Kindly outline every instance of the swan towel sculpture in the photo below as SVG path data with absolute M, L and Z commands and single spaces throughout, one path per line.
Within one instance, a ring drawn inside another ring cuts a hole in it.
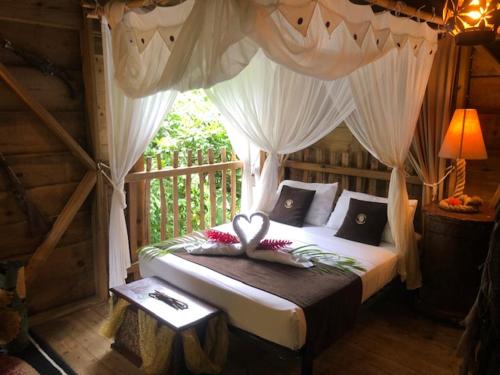
M 239 214 L 235 216 L 232 223 L 234 231 L 239 239 L 240 243 L 230 244 L 208 241 L 187 246 L 184 248 L 187 252 L 193 255 L 211 255 L 238 256 L 245 253 L 249 258 L 279 263 L 301 268 L 309 268 L 315 266 L 312 262 L 302 257 L 283 250 L 257 250 L 260 243 L 269 231 L 270 223 L 269 217 L 265 214 L 260 212 L 256 212 L 248 216 L 244 214 Z

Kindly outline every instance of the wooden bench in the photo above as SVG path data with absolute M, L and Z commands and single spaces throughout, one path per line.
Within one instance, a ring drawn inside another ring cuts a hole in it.
M 137 366 L 141 366 L 142 362 L 140 355 L 137 310 L 140 309 L 175 331 L 176 335 L 172 348 L 173 352 L 168 374 L 178 374 L 186 372 L 182 347 L 181 332 L 194 327 L 202 331 L 208 320 L 220 313 L 218 309 L 188 294 L 160 279 L 155 277 L 150 277 L 117 287 L 111 289 L 114 296 L 128 301 L 130 305 L 127 309 L 124 320 L 116 335 L 112 348 L 119 352 Z M 182 302 L 187 304 L 187 308 L 183 310 L 178 310 L 164 302 L 148 295 L 156 291 L 161 292 Z

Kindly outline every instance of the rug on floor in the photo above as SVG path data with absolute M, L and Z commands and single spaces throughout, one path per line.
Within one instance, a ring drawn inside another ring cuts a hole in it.
M 30 344 L 26 349 L 19 353 L 9 355 L 5 354 L 0 354 L 0 374 L 5 375 L 34 375 L 38 374 L 43 375 L 77 375 L 64 361 L 61 357 L 50 348 L 45 342 L 35 335 L 31 333 L 29 338 Z

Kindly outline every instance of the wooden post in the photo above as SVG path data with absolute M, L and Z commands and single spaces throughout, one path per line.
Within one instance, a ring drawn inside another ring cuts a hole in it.
M 319 148 L 318 148 L 315 150 L 316 162 L 319 163 L 323 164 L 324 160 L 323 159 L 323 150 Z M 316 175 L 316 182 L 320 183 L 324 183 L 325 182 L 324 177 L 324 173 L 320 172 L 317 172 Z
M 172 201 L 173 209 L 173 236 L 178 237 L 180 233 L 179 226 L 179 212 L 178 181 L 178 177 L 174 176 L 172 179 L 172 197 L 173 203 Z M 178 152 L 176 149 L 173 153 L 172 163 L 173 169 L 178 168 Z
M 147 240 L 144 236 L 145 210 L 144 212 L 145 200 L 145 181 L 140 181 L 136 182 L 128 182 L 127 197 L 128 226 L 129 232 L 129 242 L 131 261 L 132 264 L 136 263 L 138 259 L 137 249 L 146 244 Z M 144 158 L 142 155 L 133 167 L 132 166 L 131 172 L 139 172 L 145 170 L 144 162 Z
M 191 174 L 187 174 L 186 177 L 185 191 L 186 201 L 186 233 L 190 233 L 193 231 L 192 222 L 192 212 L 191 189 Z M 192 151 L 188 149 L 187 156 L 187 165 L 188 167 L 192 166 Z
M 300 180 L 301 176 L 301 171 L 299 171 L 295 169 L 291 169 L 290 172 L 290 179 L 295 180 Z M 298 161 L 303 161 L 302 152 L 303 151 L 299 151 L 291 155 L 291 160 Z
M 291 154 L 286 154 L 288 155 L 282 155 L 280 159 L 279 173 L 278 178 L 278 182 L 280 183 L 284 180 L 285 176 L 285 162 L 289 159 L 290 155 Z
M 331 166 L 334 166 L 335 158 L 335 153 L 334 151 L 330 151 L 329 153 L 328 151 L 328 160 L 327 164 Z M 332 183 L 336 182 L 335 175 L 330 173 L 327 174 L 327 179 L 328 183 Z M 339 195 L 340 191 L 340 189 L 338 189 L 337 196 Z
M 363 153 L 362 151 L 358 151 L 355 155 L 356 160 L 356 168 L 358 168 L 362 169 L 363 167 Z M 358 192 L 362 192 L 363 190 L 363 178 L 359 177 L 356 177 L 355 180 L 356 191 Z
M 209 186 L 210 208 L 210 221 L 211 227 L 217 226 L 216 221 L 217 208 L 216 205 L 216 194 L 215 175 L 214 171 L 208 174 Z M 214 164 L 214 153 L 213 149 L 208 149 L 208 164 Z
M 221 175 L 222 203 L 222 224 L 226 222 L 227 200 L 227 186 L 226 188 L 227 180 L 227 171 L 228 170 L 224 169 L 221 171 Z M 221 152 L 221 162 L 226 162 L 226 149 L 222 147 Z
M 377 180 L 375 179 L 369 179 L 368 182 L 368 194 L 375 195 L 377 192 Z M 377 159 L 374 157 L 370 155 L 370 169 L 373 170 L 378 170 L 379 163 Z
M 163 179 L 159 177 L 160 200 L 160 237 L 162 241 L 166 239 L 167 217 L 167 205 L 165 193 L 165 188 Z M 156 154 L 157 165 L 157 169 L 162 171 L 162 162 L 161 153 Z
M 350 152 L 342 152 L 341 157 L 341 166 L 344 167 L 349 167 L 350 160 L 349 153 Z M 342 175 L 341 180 L 342 188 L 345 189 L 349 190 L 349 176 Z
M 237 175 L 236 177 L 237 169 L 232 167 L 231 172 L 231 186 L 230 190 L 231 198 L 231 220 L 233 219 L 236 214 L 237 210 L 236 203 L 237 205 L 237 195 L 236 197 L 237 191 Z M 233 152 L 231 156 L 231 160 L 234 161 L 236 160 L 236 154 Z
M 138 260 L 137 250 L 138 246 L 138 204 L 139 200 L 138 193 L 138 183 L 134 182 L 130 182 L 128 188 L 128 202 L 127 206 L 129 219 L 129 241 L 131 260 L 132 263 L 137 262 Z
M 202 173 L 199 173 L 199 181 L 200 203 L 200 229 L 203 230 L 205 229 L 205 209 L 204 192 L 204 188 L 205 180 L 204 173 L 200 172 Z M 197 153 L 197 157 L 198 165 L 203 165 L 203 157 L 202 150 L 198 148 Z
M 97 178 L 94 198 L 92 204 L 92 228 L 93 242 L 94 276 L 96 287 L 96 293 L 101 300 L 107 300 L 109 296 L 108 287 L 108 272 L 107 268 L 108 256 L 109 228 L 109 202 L 108 195 L 110 191 L 108 183 L 102 173 L 98 173 Z M 93 159 L 101 161 L 105 159 L 105 149 L 100 141 L 99 132 L 98 106 L 97 97 L 97 88 L 94 35 L 92 28 L 93 21 L 84 18 L 83 26 L 80 36 L 81 44 L 82 64 L 85 92 L 85 106 L 91 143 Z
M 310 151 L 309 149 L 305 149 L 304 151 L 303 149 L 303 161 L 305 162 L 309 162 L 310 160 Z M 304 182 L 309 182 L 309 180 L 310 176 L 309 171 L 305 170 L 304 169 L 302 178 Z
M 150 203 L 151 185 L 151 181 L 148 179 L 145 183 L 145 196 L 144 213 L 143 238 L 147 239 L 148 244 L 152 242 L 151 234 L 150 221 Z M 151 171 L 152 167 L 152 158 L 147 156 L 146 161 L 146 171 Z

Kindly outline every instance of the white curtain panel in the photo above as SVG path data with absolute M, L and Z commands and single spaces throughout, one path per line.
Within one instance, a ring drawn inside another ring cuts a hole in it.
M 258 53 L 247 67 L 235 78 L 218 84 L 207 91 L 209 97 L 221 111 L 226 128 L 235 129 L 234 134 L 244 137 L 254 145 L 268 154 L 259 178 L 253 210 L 271 211 L 279 179 L 278 172 L 280 163 L 279 156 L 301 150 L 315 143 L 328 134 L 352 112 L 354 104 L 348 90 L 349 86 L 347 80 L 323 81 L 294 72 L 269 60 L 263 53 Z M 233 139 L 233 144 L 238 148 L 238 141 Z M 248 172 L 243 177 L 249 179 Z M 236 148 L 238 155 L 243 154 Z M 244 159 L 245 164 L 251 162 Z
M 329 80 L 341 78 L 358 68 L 379 58 L 399 44 L 404 44 L 410 37 L 422 41 L 436 42 L 436 32 L 425 23 L 414 22 L 408 19 L 392 16 L 389 12 L 374 14 L 370 7 L 353 4 L 348 0 L 209 0 L 188 0 L 173 7 L 157 7 L 150 12 L 138 11 L 125 12 L 125 2 L 116 0 L 108 3 L 106 13 L 112 18 L 113 52 L 118 83 L 129 97 L 139 97 L 167 89 L 182 91 L 201 87 L 206 88 L 235 76 L 245 67 L 260 48 L 271 59 L 297 72 L 318 78 Z
M 393 168 L 390 181 L 388 207 L 388 219 L 400 257 L 399 272 L 403 280 L 406 280 L 407 287 L 413 289 L 421 286 L 421 279 L 418 254 L 410 212 L 405 176 L 405 164 L 409 151 L 435 53 L 435 45 L 425 42 L 420 46 L 414 41 L 409 41 L 399 48 L 393 49 L 382 58 L 355 71 L 348 77 L 357 110 L 345 120 L 347 125 L 357 139 L 371 154 L 388 166 Z
M 127 275 L 127 269 L 130 265 L 129 245 L 124 210 L 126 206 L 124 187 L 124 180 L 126 175 L 142 154 L 157 131 L 165 114 L 170 108 L 174 102 L 177 94 L 175 91 L 167 91 L 136 99 L 127 97 L 117 85 L 114 76 L 114 70 L 111 47 L 111 37 L 107 22 L 103 19 L 102 28 L 105 69 L 105 79 L 107 106 L 107 119 L 111 178 L 114 188 L 111 204 L 109 231 L 109 288 L 123 284 Z

